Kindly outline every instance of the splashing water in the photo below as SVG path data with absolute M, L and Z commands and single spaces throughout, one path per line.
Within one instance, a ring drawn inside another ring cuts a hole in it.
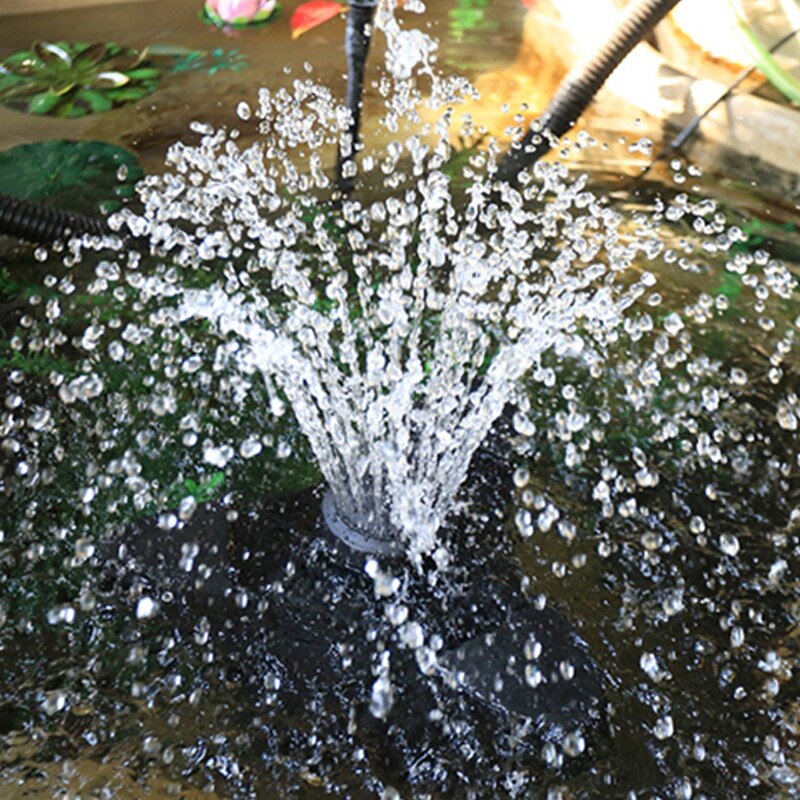
M 209 320 L 228 341 L 218 348 L 215 364 L 237 368 L 239 396 L 248 390 L 253 372 L 261 373 L 279 413 L 285 395 L 334 495 L 338 512 L 350 525 L 379 538 L 402 538 L 415 559 L 436 549 L 436 535 L 468 470 L 472 455 L 515 394 L 519 378 L 536 367 L 545 351 L 591 356 L 622 322 L 622 311 L 644 292 L 645 284 L 622 279 L 633 252 L 613 253 L 620 218 L 585 190 L 585 178 L 569 183 L 562 168 L 541 166 L 525 196 L 507 187 L 494 187 L 495 152 L 489 152 L 459 205 L 448 175 L 450 113 L 442 119 L 430 143 L 415 135 L 390 143 L 380 169 L 395 194 L 369 204 L 347 199 L 326 215 L 311 191 L 329 189 L 319 153 L 324 144 L 338 141 L 347 129 L 348 117 L 326 89 L 309 81 L 295 81 L 292 90 L 261 90 L 255 114 L 265 141 L 243 150 L 236 146 L 237 133 L 194 126 L 205 135 L 198 147 L 176 144 L 168 153 L 169 174 L 148 178 L 140 187 L 145 213 L 123 217 L 127 228 L 186 271 L 211 262 L 226 263 L 225 280 L 205 289 L 178 290 L 172 279 L 148 281 L 147 292 L 181 298 L 174 316 L 157 312 L 162 326 L 180 325 L 193 317 Z M 420 31 L 401 31 L 390 5 L 383 5 L 376 21 L 388 39 L 387 69 L 394 78 L 388 125 L 390 130 L 422 100 L 412 78 L 417 68 L 432 79 L 432 106 L 453 100 L 464 81 L 439 79 L 431 64 L 436 43 Z M 553 242 L 567 243 L 553 258 L 541 258 Z M 541 211 L 527 210 L 525 201 L 544 203 Z M 401 172 L 402 159 L 409 161 L 410 177 Z M 249 119 L 252 112 L 240 104 L 239 114 Z
M 562 185 L 552 171 L 540 192 L 558 191 L 559 201 L 539 213 L 523 211 L 521 198 L 507 191 L 500 205 L 491 200 L 491 183 L 475 182 L 464 211 L 456 210 L 442 166 L 443 140 L 427 160 L 428 149 L 414 138 L 406 144 L 415 169 L 425 173 L 412 190 L 365 208 L 357 200 L 343 203 L 345 228 L 327 232 L 322 215 L 305 222 L 294 205 L 279 211 L 271 222 L 248 228 L 248 270 L 210 289 L 184 291 L 177 312 L 178 324 L 194 316 L 211 320 L 221 333 L 240 342 L 240 346 L 221 348 L 223 358 L 246 375 L 258 371 L 285 394 L 330 486 L 341 514 L 355 525 L 379 536 L 403 535 L 415 556 L 434 550 L 437 532 L 466 473 L 471 457 L 514 394 L 519 377 L 535 367 L 546 350 L 576 355 L 590 342 L 600 345 L 621 322 L 621 311 L 645 290 L 641 281 L 624 287 L 619 280 L 620 264 L 606 264 L 597 257 L 601 244 L 615 238 L 617 219 L 583 191 L 582 182 Z M 263 175 L 243 174 L 261 149 L 236 153 L 219 133 L 195 151 L 182 146 L 173 157 L 188 169 L 204 159 L 215 166 L 206 179 L 219 199 L 213 213 L 238 225 L 259 202 L 274 207 L 283 205 Z M 559 222 L 577 201 L 587 209 L 572 220 L 573 244 L 547 264 L 537 258 L 549 235 L 536 237 L 528 231 L 537 229 L 562 238 Z M 175 221 L 163 214 L 166 185 L 159 179 L 149 193 L 146 215 L 168 239 Z M 195 246 L 207 259 L 218 257 L 231 246 L 232 230 L 224 227 L 207 233 Z M 266 268 L 271 276 L 270 297 L 254 286 L 253 275 Z M 192 257 L 185 243 L 176 259 L 187 264 Z M 208 190 L 195 196 L 209 214 Z
M 167 154 L 168 173 L 147 178 L 139 186 L 144 212 L 126 211 L 110 220 L 114 228 L 128 230 L 162 260 L 154 275 L 143 276 L 138 252 L 103 264 L 104 275 L 126 276 L 143 309 L 152 306 L 146 331 L 128 328 L 128 346 L 147 340 L 183 341 L 187 321 L 209 321 L 223 338 L 212 359 L 214 372 L 222 372 L 237 403 L 262 380 L 273 419 L 284 415 L 286 399 L 334 495 L 338 512 L 352 527 L 380 539 L 402 539 L 415 560 L 437 548 L 437 534 L 467 473 L 471 457 L 510 402 L 522 404 L 513 420 L 520 435 L 533 433 L 519 379 L 529 374 L 542 383 L 552 374 L 541 367 L 544 353 L 580 360 L 593 374 L 602 369 L 604 349 L 635 323 L 623 313 L 656 283 L 642 265 L 662 259 L 664 249 L 656 226 L 642 221 L 631 236 L 625 218 L 586 188 L 586 177 L 570 178 L 565 166 L 540 164 L 521 180 L 521 191 L 494 182 L 498 147 L 474 155 L 463 172 L 470 185 L 459 190 L 450 169 L 452 110 L 446 112 L 432 132 L 389 142 L 382 159 L 364 157 L 363 178 L 382 180 L 388 196 L 368 203 L 348 198 L 335 205 L 320 198 L 332 188 L 320 154 L 346 137 L 350 116 L 326 88 L 309 80 L 294 80 L 291 89 L 261 89 L 255 113 L 243 100 L 236 109 L 243 121 L 256 117 L 263 141 L 244 149 L 238 146 L 239 133 L 193 123 L 199 145 L 175 144 Z M 423 98 L 416 81 L 421 74 L 431 81 L 428 105 L 435 109 L 473 91 L 461 78 L 444 78 L 433 68 L 437 43 L 419 30 L 402 30 L 389 3 L 381 3 L 375 22 L 387 37 L 386 128 L 395 132 L 401 119 L 415 119 Z M 79 376 L 59 389 L 65 401 L 102 392 L 101 377 Z M 180 368 L 189 375 L 202 368 L 203 358 L 190 342 Z M 230 445 L 207 449 L 206 462 L 225 466 Z M 91 326 L 80 339 L 88 351 L 96 349 L 102 326 Z M 169 391 L 152 405 L 157 415 L 170 407 Z M 693 209 L 672 208 L 665 215 L 676 220 Z M 203 275 L 203 288 L 186 288 L 195 273 Z M 124 341 L 109 346 L 123 353 Z M 472 132 L 467 119 L 460 133 Z

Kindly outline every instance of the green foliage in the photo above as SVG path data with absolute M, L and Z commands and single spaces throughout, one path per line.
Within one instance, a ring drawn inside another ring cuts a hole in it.
M 226 50 L 218 47 L 209 52 L 167 44 L 156 44 L 141 51 L 113 43 L 88 43 L 59 41 L 35 43 L 31 49 L 14 53 L 0 63 L 0 103 L 10 108 L 33 114 L 72 118 L 111 110 L 140 100 L 154 91 L 164 75 L 190 71 L 203 71 L 212 76 L 222 70 L 238 72 L 249 66 L 247 56 L 238 49 Z
M 488 18 L 489 0 L 457 0 L 456 7 L 448 11 L 450 33 L 455 39 L 463 38 L 468 32 L 485 32 L 495 30 L 498 26 L 497 22 Z
M 718 289 L 718 293 L 723 295 L 727 298 L 732 301 L 736 300 L 742 291 L 742 284 L 740 276 L 734 273 L 723 271 Z
M 460 137 L 458 145 L 453 147 L 449 158 L 442 168 L 442 172 L 448 177 L 451 187 L 462 192 L 473 184 L 473 178 L 468 176 L 475 160 L 487 157 L 482 146 L 485 137 L 481 136 L 473 141 L 467 141 Z
M 218 72 L 225 70 L 238 73 L 249 66 L 248 57 L 238 49 L 226 50 L 222 48 L 216 48 L 207 53 L 197 50 L 187 50 L 181 54 L 176 54 L 177 59 L 170 72 L 174 74 L 193 71 L 204 71 L 209 75 L 214 75 Z
M 747 217 L 740 222 L 739 226 L 747 235 L 746 241 L 737 241 L 730 248 L 732 252 L 742 252 L 751 251 L 766 243 L 776 234 L 796 232 L 797 228 L 796 224 L 791 222 L 777 223 L 762 220 L 755 217 Z
M 6 340 L 0 340 L 0 367 L 5 371 L 16 369 L 30 375 L 45 377 L 52 373 L 58 373 L 68 377 L 76 374 L 77 370 L 66 360 L 55 356 L 45 351 L 37 353 L 25 353 L 10 349 Z
M 744 47 L 749 53 L 756 67 L 760 70 L 770 83 L 774 87 L 793 103 L 800 104 L 800 83 L 789 70 L 782 67 L 768 47 L 764 44 L 742 16 L 737 13 L 737 21 L 736 30 Z
M 224 482 L 224 472 L 218 471 L 211 475 L 208 479 L 202 480 L 198 483 L 191 479 L 186 479 L 183 483 L 183 496 L 190 495 L 199 503 L 204 503 L 209 501 L 218 495 Z
M 121 205 L 121 201 L 133 196 L 135 183 L 143 177 L 143 172 L 135 155 L 125 149 L 100 141 L 81 141 L 51 140 L 17 146 L 0 153 L 0 183 L 4 193 L 19 199 L 50 202 L 59 207 L 96 214 L 98 210 L 109 212 L 116 211 Z
M 12 277 L 7 267 L 3 267 L 0 271 L 0 295 L 10 298 L 19 296 L 26 285 Z
M 13 109 L 33 114 L 72 118 L 105 111 L 134 102 L 152 93 L 159 83 L 163 70 L 148 59 L 148 49 L 140 51 L 113 43 L 59 42 L 36 42 L 30 50 L 15 52 L 0 63 L 0 103 Z

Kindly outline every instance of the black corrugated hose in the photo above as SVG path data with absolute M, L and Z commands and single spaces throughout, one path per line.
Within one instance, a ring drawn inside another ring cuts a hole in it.
M 337 162 L 337 188 L 345 194 L 353 190 L 354 178 L 349 173 L 349 165 L 354 162 L 359 135 L 365 67 L 370 45 L 373 19 L 378 0 L 351 0 L 348 11 L 345 38 L 345 48 L 348 70 L 348 77 L 346 102 L 351 114 L 351 123 L 348 131 L 350 139 L 350 149 L 348 154 L 339 150 Z
M 94 218 L 80 213 L 63 210 L 31 201 L 23 200 L 0 194 L 0 234 L 9 236 L 35 243 L 47 243 L 60 239 L 65 239 L 69 235 L 102 235 L 111 233 L 103 218 Z
M 573 126 L 613 71 L 630 52 L 680 0 L 637 0 L 624 9 L 624 16 L 608 41 L 592 56 L 567 75 L 539 120 L 539 125 L 529 131 L 520 142 L 500 162 L 497 175 L 499 179 L 514 183 L 521 171 L 531 166 L 551 149 L 551 137 L 559 138 Z

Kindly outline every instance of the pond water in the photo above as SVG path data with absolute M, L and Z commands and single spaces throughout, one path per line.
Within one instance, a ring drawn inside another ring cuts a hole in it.
M 269 389 L 220 348 L 214 317 L 171 317 L 175 285 L 203 292 L 220 279 L 241 288 L 245 253 L 213 254 L 187 269 L 176 245 L 140 257 L 86 246 L 46 250 L 3 242 L 0 580 L 0 795 L 5 798 L 529 797 L 534 798 L 786 798 L 800 795 L 800 631 L 797 306 L 795 280 L 800 254 L 793 203 L 732 174 L 721 176 L 676 159 L 638 180 L 648 146 L 629 147 L 645 134 L 632 120 L 630 141 L 588 153 L 592 165 L 539 171 L 543 190 L 525 198 L 529 216 L 483 220 L 470 242 L 505 254 L 525 234 L 550 276 L 572 281 L 586 264 L 608 264 L 620 318 L 603 328 L 598 309 L 568 327 L 583 340 L 582 350 L 561 341 L 535 358 L 476 455 L 434 547 L 420 546 L 415 567 L 408 560 L 346 555 L 321 524 L 321 463 L 277 388 Z M 186 163 L 204 189 L 223 152 L 235 167 L 259 135 L 257 114 L 236 109 L 242 99 L 257 109 L 256 90 L 314 78 L 341 95 L 343 25 L 338 20 L 292 43 L 285 15 L 263 29 L 228 39 L 196 21 L 197 3 L 184 1 L 12 18 L 3 24 L 0 58 L 39 39 L 176 45 L 213 54 L 202 69 L 179 70 L 146 99 L 110 112 L 67 121 L 0 110 L 0 147 L 53 138 L 96 139 L 131 148 L 147 174 L 177 176 Z M 416 190 L 413 146 L 393 155 L 394 167 L 366 174 L 353 208 L 327 204 L 324 189 L 273 193 L 280 201 L 263 213 L 277 226 L 297 207 L 295 252 L 320 262 L 332 246 L 339 268 L 357 286 L 356 227 L 378 254 L 388 241 L 416 249 L 414 222 L 394 200 Z M 422 18 L 442 41 L 440 67 L 474 77 L 513 59 L 525 15 L 520 3 L 438 3 Z M 187 200 L 174 215 L 197 245 L 247 214 L 244 199 L 265 189 L 259 182 L 218 204 L 222 223 L 194 219 L 203 199 Z M 470 180 L 486 167 L 480 151 L 448 152 L 452 194 L 437 214 L 468 207 Z M 299 293 L 252 269 L 249 298 L 268 298 L 286 326 Z M 385 110 L 379 88 L 369 86 L 364 112 L 367 153 L 383 154 L 396 135 L 376 123 Z M 133 227 L 158 210 L 175 183 L 154 177 L 130 209 Z M 484 308 L 498 357 L 505 337 L 503 290 L 494 286 Z M 507 712 L 515 668 L 523 673 L 540 717 Z M 471 655 L 456 655 L 478 636 L 493 685 L 469 676 Z M 348 298 L 353 324 L 368 312 L 361 295 Z M 177 140 L 188 144 L 165 168 L 165 151 Z M 338 272 L 309 272 L 315 290 Z M 490 369 L 481 361 L 469 375 L 478 386 Z M 234 141 L 213 132 L 222 126 L 242 131 Z M 330 141 L 319 149 L 324 164 L 334 163 Z M 484 16 L 453 13 L 474 5 Z M 452 240 L 469 225 L 459 216 Z

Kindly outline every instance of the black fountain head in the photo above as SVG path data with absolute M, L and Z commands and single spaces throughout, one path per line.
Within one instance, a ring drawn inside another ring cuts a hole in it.
M 365 68 L 370 46 L 372 32 L 371 27 L 378 0 L 355 0 L 349 3 L 345 37 L 345 48 L 348 72 L 346 103 L 351 115 L 351 122 L 344 147 L 340 146 L 337 161 L 337 189 L 343 194 L 349 194 L 354 187 L 355 156 L 360 137 L 360 128 Z

